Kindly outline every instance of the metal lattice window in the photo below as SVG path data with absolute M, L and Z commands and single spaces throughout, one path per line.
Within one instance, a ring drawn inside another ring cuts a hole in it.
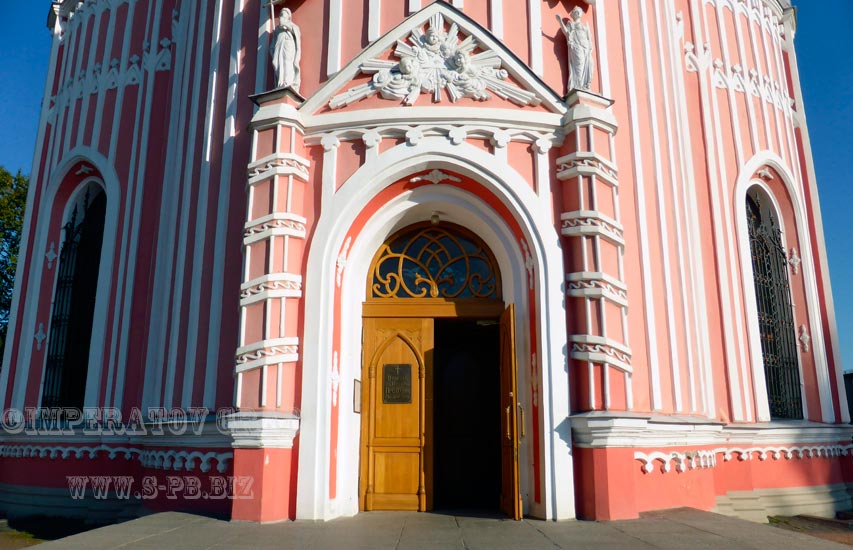
M 99 191 L 92 199 L 91 188 L 86 192 L 82 205 L 76 205 L 70 219 L 63 228 L 65 237 L 60 254 L 47 353 L 47 361 L 42 396 L 42 407 L 83 407 L 100 259 L 105 219 L 106 199 L 105 194 Z
M 369 295 L 373 298 L 488 298 L 501 299 L 499 273 L 492 253 L 481 240 L 463 228 L 447 223 L 439 225 L 421 224 L 405 229 L 393 236 L 380 248 L 371 266 Z
M 803 415 L 796 338 L 787 269 L 787 256 L 782 242 L 780 229 L 773 216 L 767 209 L 762 210 L 759 199 L 747 195 L 746 206 L 761 343 L 770 413 L 772 418 L 789 419 L 802 419 Z

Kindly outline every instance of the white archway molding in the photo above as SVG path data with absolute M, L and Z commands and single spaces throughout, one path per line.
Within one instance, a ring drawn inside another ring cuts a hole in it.
M 39 203 L 38 218 L 34 220 L 35 235 L 32 241 L 33 257 L 26 288 L 28 293 L 33 293 L 36 288 L 40 295 L 40 284 L 45 266 L 41 251 L 47 251 L 49 233 L 52 223 L 51 216 L 56 198 L 62 184 L 74 166 L 81 162 L 89 163 L 99 172 L 100 178 L 85 178 L 69 196 L 68 203 L 74 202 L 76 195 L 92 181 L 101 186 L 106 194 L 107 203 L 94 317 L 90 347 L 84 407 L 96 407 L 103 366 L 105 339 L 108 326 L 107 312 L 112 292 L 112 276 L 116 245 L 118 219 L 122 195 L 118 176 L 110 162 L 96 150 L 89 147 L 78 147 L 68 152 L 64 159 L 53 171 Z M 39 322 L 43 323 L 45 334 L 50 334 L 50 311 L 44 319 L 37 320 L 39 299 L 25 301 L 21 336 L 19 340 L 13 390 L 9 407 L 19 409 L 24 407 L 32 359 L 33 343 Z M 7 388 L 10 365 L 6 365 L 0 377 L 0 388 Z M 52 297 L 56 281 L 56 265 L 51 291 Z M 68 213 L 67 203 L 63 208 L 63 222 Z M 3 402 L 5 392 L 0 398 L 0 408 L 8 406 Z M 46 355 L 40 366 L 42 374 L 46 363 Z M 15 327 L 10 325 L 10 334 L 14 334 Z M 57 254 L 61 244 L 57 243 Z
M 815 365 L 821 411 L 821 421 L 829 423 L 835 422 L 825 340 L 823 332 L 810 234 L 801 193 L 794 183 L 792 172 L 778 155 L 765 151 L 756 155 L 743 166 L 739 175 L 732 200 L 735 206 L 738 244 L 749 346 L 749 353 L 752 365 L 753 392 L 759 421 L 769 421 L 770 417 L 757 314 L 757 300 L 754 287 L 750 247 L 745 209 L 737 206 L 745 204 L 747 193 L 752 186 L 759 183 L 762 189 L 771 199 L 780 224 L 784 224 L 777 196 L 765 185 L 752 177 L 762 166 L 770 166 L 778 173 L 789 197 L 794 214 L 797 233 L 800 238 L 801 273 L 804 278 L 804 284 Z M 836 372 L 836 376 L 840 399 L 846 400 L 840 372 Z M 803 400 L 805 413 L 806 396 L 803 390 Z M 785 240 L 784 226 L 780 226 Z M 800 365 L 800 374 L 802 382 L 802 365 Z
M 566 431 L 569 406 L 562 254 L 549 203 L 537 197 L 528 182 L 504 162 L 468 144 L 452 145 L 444 138 L 425 138 L 416 145 L 399 145 L 362 165 L 344 184 L 324 208 L 317 223 L 308 260 L 305 295 L 305 332 L 317 336 L 316 345 L 304 346 L 302 403 L 296 516 L 302 519 L 329 519 L 352 511 L 353 504 L 329 502 L 330 432 L 330 372 L 334 359 L 332 355 L 336 263 L 345 239 L 355 219 L 381 190 L 408 175 L 427 169 L 443 168 L 476 180 L 501 201 L 518 224 L 529 246 L 535 274 L 537 339 L 541 380 L 540 401 L 540 454 L 543 491 L 541 505 L 531 505 L 532 513 L 555 520 L 574 517 L 574 504 L 570 437 Z M 517 284 L 525 262 L 519 247 L 501 241 L 501 234 L 510 235 L 505 220 L 463 190 L 446 191 L 452 187 L 436 185 L 396 198 L 364 226 L 348 257 L 369 261 L 376 249 L 367 250 L 394 229 L 421 219 L 427 219 L 434 206 L 449 214 L 448 220 L 470 228 L 482 223 L 483 238 L 496 254 L 503 276 L 510 275 Z M 344 281 L 342 311 L 343 318 L 359 317 L 365 282 L 356 272 L 368 269 L 349 266 Z M 515 296 L 516 290 L 505 289 L 505 296 Z M 355 361 L 360 365 L 360 341 Z M 349 388 L 343 387 L 340 394 L 346 396 Z

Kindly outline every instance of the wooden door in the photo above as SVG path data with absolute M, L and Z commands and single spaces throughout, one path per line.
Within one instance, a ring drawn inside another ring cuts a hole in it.
M 501 510 L 514 520 L 522 519 L 522 508 L 519 479 L 518 432 L 518 407 L 516 362 L 514 305 L 510 304 L 501 316 L 500 321 L 501 383 L 501 434 L 502 438 L 501 451 L 501 497 L 500 502 Z
M 364 356 L 362 371 L 362 444 L 359 484 L 360 509 L 365 510 L 413 510 L 424 511 L 432 509 L 432 392 L 433 320 L 429 318 L 364 318 Z

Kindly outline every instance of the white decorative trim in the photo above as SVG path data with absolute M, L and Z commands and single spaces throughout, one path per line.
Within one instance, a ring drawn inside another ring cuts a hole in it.
M 249 164 L 248 169 L 248 185 L 253 185 L 265 181 L 274 175 L 281 175 L 285 176 L 292 175 L 297 177 L 303 181 L 307 182 L 309 178 L 309 170 L 310 162 L 306 159 L 300 156 L 290 153 L 274 153 Z
M 440 183 L 444 181 L 461 182 L 461 179 L 436 169 L 435 169 L 426 174 L 412 178 L 410 182 L 428 181 L 434 184 Z
M 37 347 L 37 351 L 41 351 L 43 343 L 46 340 L 47 336 L 44 331 L 44 323 L 39 323 L 38 330 L 34 336 L 36 343 Z
M 348 236 L 336 261 L 336 274 L 335 278 L 337 287 L 340 287 L 342 278 L 347 262 L 347 257 L 352 240 L 351 236 Z
M 623 226 L 615 220 L 597 211 L 584 210 L 561 213 L 561 234 L 567 236 L 600 236 L 620 247 L 624 246 Z
M 627 286 L 621 281 L 605 273 L 599 272 L 575 272 L 566 275 L 567 287 L 566 285 L 567 294 L 574 297 L 593 298 L 605 298 L 623 307 L 628 307 L 627 292 Z
M 47 260 L 47 266 L 48 270 L 52 269 L 54 262 L 58 256 L 55 250 L 55 242 L 51 240 L 50 246 L 48 251 L 45 255 L 45 259 Z
M 798 340 L 801 345 L 802 352 L 808 353 L 810 349 L 810 344 L 811 338 L 808 333 L 807 325 L 799 325 L 799 333 Z
M 643 462 L 642 469 L 644 473 L 651 473 L 654 468 L 654 461 L 658 460 L 661 464 L 661 473 L 667 473 L 671 471 L 671 462 L 675 464 L 677 473 L 683 473 L 688 470 L 714 468 L 717 464 L 715 451 L 700 450 L 696 451 L 668 451 L 664 452 L 658 451 L 648 453 L 648 454 L 638 451 L 634 452 L 634 459 Z
M 577 360 L 608 365 L 627 373 L 632 373 L 631 360 L 631 350 L 620 343 L 604 337 L 588 335 L 571 335 L 571 358 Z
M 292 414 L 269 412 L 247 412 L 234 413 L 225 418 L 233 440 L 232 447 L 237 448 L 292 448 L 294 439 L 300 429 L 300 418 Z
M 244 245 L 248 245 L 268 238 L 272 236 L 285 236 L 301 238 L 305 239 L 307 219 L 294 214 L 277 212 L 247 222 L 244 227 Z
M 615 166 L 603 158 L 599 157 L 596 153 L 579 151 L 568 155 L 563 156 L 557 159 L 557 177 L 560 181 L 580 176 L 596 176 L 606 183 L 612 186 L 618 186 L 618 172 Z
M 241 297 L 240 306 L 246 306 L 256 302 L 272 298 L 298 298 L 302 296 L 302 276 L 288 273 L 275 273 L 262 276 L 245 283 L 241 284 Z
M 334 351 L 333 356 L 333 365 L 330 379 L 332 398 L 332 403 L 333 407 L 337 407 L 339 390 L 341 383 L 341 375 L 339 361 L 339 355 L 338 351 Z
M 801 421 L 725 425 L 719 422 L 697 417 L 675 417 L 653 414 L 594 412 L 571 416 L 573 443 L 577 446 L 587 448 L 623 447 L 634 448 L 722 446 L 736 448 L 817 445 L 825 445 L 829 442 L 849 442 L 853 436 L 853 425 L 831 425 Z
M 241 373 L 271 365 L 283 363 L 293 363 L 299 360 L 299 338 L 290 337 L 264 340 L 237 349 L 236 356 L 236 361 L 235 373 Z
M 802 261 L 798 254 L 797 248 L 793 246 L 790 250 L 788 258 L 788 262 L 791 267 L 792 275 L 799 275 L 799 267 Z
M 105 453 L 110 460 L 121 458 L 129 460 L 135 456 L 144 468 L 178 471 L 195 471 L 197 463 L 199 471 L 207 473 L 215 460 L 217 464 L 216 470 L 220 473 L 225 473 L 228 469 L 228 464 L 233 458 L 233 452 L 219 452 L 183 451 L 130 447 L 113 447 L 105 445 L 85 446 L 41 445 L 1 445 L 0 450 L 0 458 L 31 458 L 66 459 L 70 458 L 83 459 L 96 459 L 100 453 Z
M 717 464 L 716 454 L 721 454 L 724 462 L 728 462 L 733 460 L 746 461 L 757 457 L 760 461 L 786 459 L 828 458 L 848 456 L 853 449 L 853 445 L 809 445 L 805 446 L 733 448 L 724 447 L 711 450 L 679 451 L 655 451 L 648 453 L 635 450 L 634 459 L 642 462 L 642 472 L 651 473 L 654 468 L 653 462 L 657 460 L 661 463 L 661 473 L 667 473 L 671 471 L 671 462 L 675 463 L 677 472 L 682 473 L 699 468 L 714 468 Z

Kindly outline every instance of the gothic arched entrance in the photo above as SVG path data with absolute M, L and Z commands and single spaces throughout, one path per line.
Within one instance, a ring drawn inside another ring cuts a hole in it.
M 517 399 L 513 306 L 506 307 L 502 299 L 499 269 L 491 250 L 475 235 L 456 224 L 427 222 L 409 226 L 391 236 L 376 252 L 368 272 L 367 298 L 364 304 L 360 467 L 359 472 L 359 509 L 364 510 L 431 510 L 435 508 L 499 508 L 515 520 L 521 517 L 518 456 L 518 431 L 524 420 Z

